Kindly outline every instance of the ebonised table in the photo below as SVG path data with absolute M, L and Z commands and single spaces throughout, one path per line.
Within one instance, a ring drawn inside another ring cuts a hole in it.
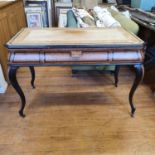
M 17 69 L 21 67 L 29 67 L 32 75 L 32 79 L 31 83 L 34 88 L 35 72 L 34 67 L 36 66 L 40 67 L 45 66 L 60 66 L 89 65 L 93 65 L 97 66 L 102 65 L 112 65 L 121 66 L 132 66 L 135 68 L 136 76 L 129 94 L 129 103 L 131 107 L 131 116 L 134 116 L 135 111 L 135 107 L 133 102 L 133 98 L 135 91 L 140 83 L 143 77 L 144 73 L 143 65 L 144 55 L 144 42 L 134 35 L 121 28 L 108 29 L 102 28 L 75 29 L 63 28 L 40 28 L 36 29 L 28 28 L 24 28 L 11 39 L 6 45 L 7 49 L 8 47 L 9 55 L 8 61 L 9 67 L 9 78 L 12 85 L 19 95 L 21 99 L 21 106 L 19 112 L 20 116 L 25 117 L 24 109 L 26 102 L 25 96 L 17 80 L 16 75 Z

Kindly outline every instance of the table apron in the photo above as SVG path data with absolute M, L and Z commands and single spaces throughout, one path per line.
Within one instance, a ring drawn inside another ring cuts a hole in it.
M 127 64 L 134 63 L 139 63 L 143 62 L 144 58 L 144 54 L 143 50 L 128 50 L 130 51 L 124 50 L 126 51 L 118 50 L 118 49 L 115 51 L 111 50 L 105 51 L 107 50 L 90 51 L 84 50 L 76 50 L 74 49 L 69 51 L 67 50 L 61 51 L 61 50 L 56 52 L 55 50 L 50 52 L 51 51 L 39 51 L 41 52 L 36 51 L 32 52 L 33 51 L 16 51 L 16 50 L 9 53 L 9 64 L 21 64 L 25 65 L 29 64 L 40 65 L 70 65 L 77 64 L 75 65 L 86 64 L 95 64 L 93 65 L 99 64 L 103 65 L 104 64 L 118 64 L 118 63 L 122 64 L 127 63 Z

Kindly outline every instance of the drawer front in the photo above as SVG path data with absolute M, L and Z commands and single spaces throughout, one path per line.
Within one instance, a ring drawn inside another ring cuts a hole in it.
M 113 50 L 97 49 L 92 51 L 91 49 L 87 50 L 82 50 L 70 49 L 72 50 L 66 49 L 54 49 L 56 50 L 50 49 L 44 51 L 42 50 L 29 50 L 21 51 L 16 50 L 12 52 L 10 52 L 9 62 L 12 63 L 19 63 L 19 64 L 23 63 L 28 64 L 28 63 L 45 64 L 80 64 L 94 63 L 92 64 L 101 63 L 115 63 L 142 62 L 144 58 L 143 55 L 144 55 L 142 50 L 124 50 L 126 51 L 120 50 L 116 50 L 118 51 Z
M 45 62 L 54 62 L 61 61 L 59 62 L 66 61 L 64 62 L 68 61 L 70 62 L 79 61 L 106 61 L 108 57 L 108 53 L 104 52 L 86 52 L 74 50 L 75 51 L 64 52 L 66 53 L 62 52 L 64 53 L 46 53 L 45 56 Z

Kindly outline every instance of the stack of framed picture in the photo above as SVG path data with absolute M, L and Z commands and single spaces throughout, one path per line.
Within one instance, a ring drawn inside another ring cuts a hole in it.
M 27 21 L 28 28 L 29 27 L 48 27 L 52 25 L 52 19 L 51 15 L 52 17 L 51 4 L 47 2 L 51 1 L 50 2 L 52 1 L 48 0 L 50 1 L 47 0 L 36 0 L 38 1 L 34 0 L 35 1 L 31 0 L 29 0 L 25 2 L 25 10 Z

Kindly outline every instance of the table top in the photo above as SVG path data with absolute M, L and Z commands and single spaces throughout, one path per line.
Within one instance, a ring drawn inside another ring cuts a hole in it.
M 64 46 L 71 47 L 79 47 L 83 46 L 92 47 L 96 47 L 101 46 L 105 47 L 110 46 L 114 47 L 121 46 L 131 46 L 129 47 L 136 46 L 143 46 L 143 41 L 133 34 L 128 32 L 122 28 L 89 28 L 85 29 L 81 28 L 33 28 L 24 28 L 11 39 L 6 45 L 9 48 L 47 48 L 59 46 L 66 47 Z

